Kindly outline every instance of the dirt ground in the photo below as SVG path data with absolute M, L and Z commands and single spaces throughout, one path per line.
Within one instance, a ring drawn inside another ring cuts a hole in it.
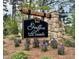
M 65 47 L 65 55 L 58 55 L 57 53 L 57 49 L 53 49 L 50 47 L 49 47 L 47 52 L 43 52 L 38 48 L 29 48 L 32 50 L 28 51 L 25 51 L 24 48 L 24 40 L 22 40 L 22 44 L 21 42 L 20 47 L 15 48 L 12 40 L 11 40 L 5 39 L 7 40 L 4 40 L 6 44 L 4 44 L 4 49 L 6 49 L 7 53 L 8 54 L 4 55 L 4 59 L 11 59 L 12 54 L 18 51 L 24 51 L 29 53 L 30 54 L 28 59 L 40 59 L 41 56 L 50 56 L 54 59 L 75 59 L 75 48 L 69 47 Z

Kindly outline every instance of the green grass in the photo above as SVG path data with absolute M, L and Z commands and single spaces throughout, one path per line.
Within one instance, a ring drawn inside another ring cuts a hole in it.
M 28 55 L 27 55 L 23 52 L 17 52 L 13 54 L 11 58 L 12 59 L 28 59 Z
M 39 59 L 54 59 L 52 57 L 48 56 L 43 56 Z

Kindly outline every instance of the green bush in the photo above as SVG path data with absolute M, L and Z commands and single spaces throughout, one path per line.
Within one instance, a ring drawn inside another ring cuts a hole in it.
M 65 46 L 70 47 L 75 47 L 75 42 L 70 40 L 65 40 L 64 43 Z
M 62 44 L 60 47 L 59 45 L 58 51 L 58 55 L 64 55 L 65 54 L 64 47 Z
M 14 54 L 13 54 L 11 58 L 12 59 L 28 59 L 28 56 L 23 52 L 18 52 Z
M 28 39 L 26 39 L 24 46 L 25 46 L 25 50 L 29 50 L 30 48 L 30 40 Z
M 41 59 L 54 59 L 52 57 L 48 56 L 45 56 L 41 57 Z
M 39 42 L 41 43 L 39 44 L 42 51 L 46 52 L 48 50 L 47 46 L 48 48 L 48 43 L 44 40 L 43 42 Z
M 19 43 L 20 44 L 18 39 L 14 39 L 14 41 L 15 47 L 19 47 Z
M 51 41 L 51 47 L 55 49 L 57 49 L 58 45 L 57 41 L 54 39 Z
M 33 46 L 34 48 L 38 48 L 39 46 L 39 40 L 38 39 L 34 39 Z
M 25 46 L 25 50 L 29 50 L 30 48 L 29 49 L 29 44 L 26 43 Z
M 45 52 L 48 50 L 46 46 L 44 46 L 40 49 Z
M 16 19 L 15 19 L 10 16 L 6 16 L 8 17 L 4 17 L 3 27 L 4 25 L 3 34 L 4 36 L 12 34 L 18 34 L 18 25 Z
M 65 33 L 71 35 L 74 39 L 75 37 L 75 31 L 74 26 L 70 27 L 72 26 L 65 26 Z

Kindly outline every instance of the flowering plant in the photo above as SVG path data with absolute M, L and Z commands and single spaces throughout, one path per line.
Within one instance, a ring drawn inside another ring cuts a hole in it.
M 14 39 L 14 41 L 15 47 L 19 47 L 19 40 L 18 39 Z
M 28 40 L 27 38 L 24 45 L 25 45 L 25 50 L 29 50 L 30 42 L 29 38 Z
M 45 40 L 44 41 L 40 43 L 41 50 L 45 52 L 45 51 L 49 50 L 47 48 L 48 44 Z
M 55 49 L 57 48 L 58 44 L 55 38 L 54 37 L 52 41 L 51 39 L 51 47 Z
M 34 39 L 33 46 L 35 48 L 39 47 L 39 40 L 38 39 Z
M 64 49 L 64 45 L 63 44 L 59 46 L 58 51 L 59 56 L 60 55 L 64 55 L 65 53 Z

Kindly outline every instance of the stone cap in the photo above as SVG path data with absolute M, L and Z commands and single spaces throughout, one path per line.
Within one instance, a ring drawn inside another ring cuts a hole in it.
M 51 12 L 50 13 L 52 18 L 58 18 L 59 16 L 59 12 L 55 11 Z

